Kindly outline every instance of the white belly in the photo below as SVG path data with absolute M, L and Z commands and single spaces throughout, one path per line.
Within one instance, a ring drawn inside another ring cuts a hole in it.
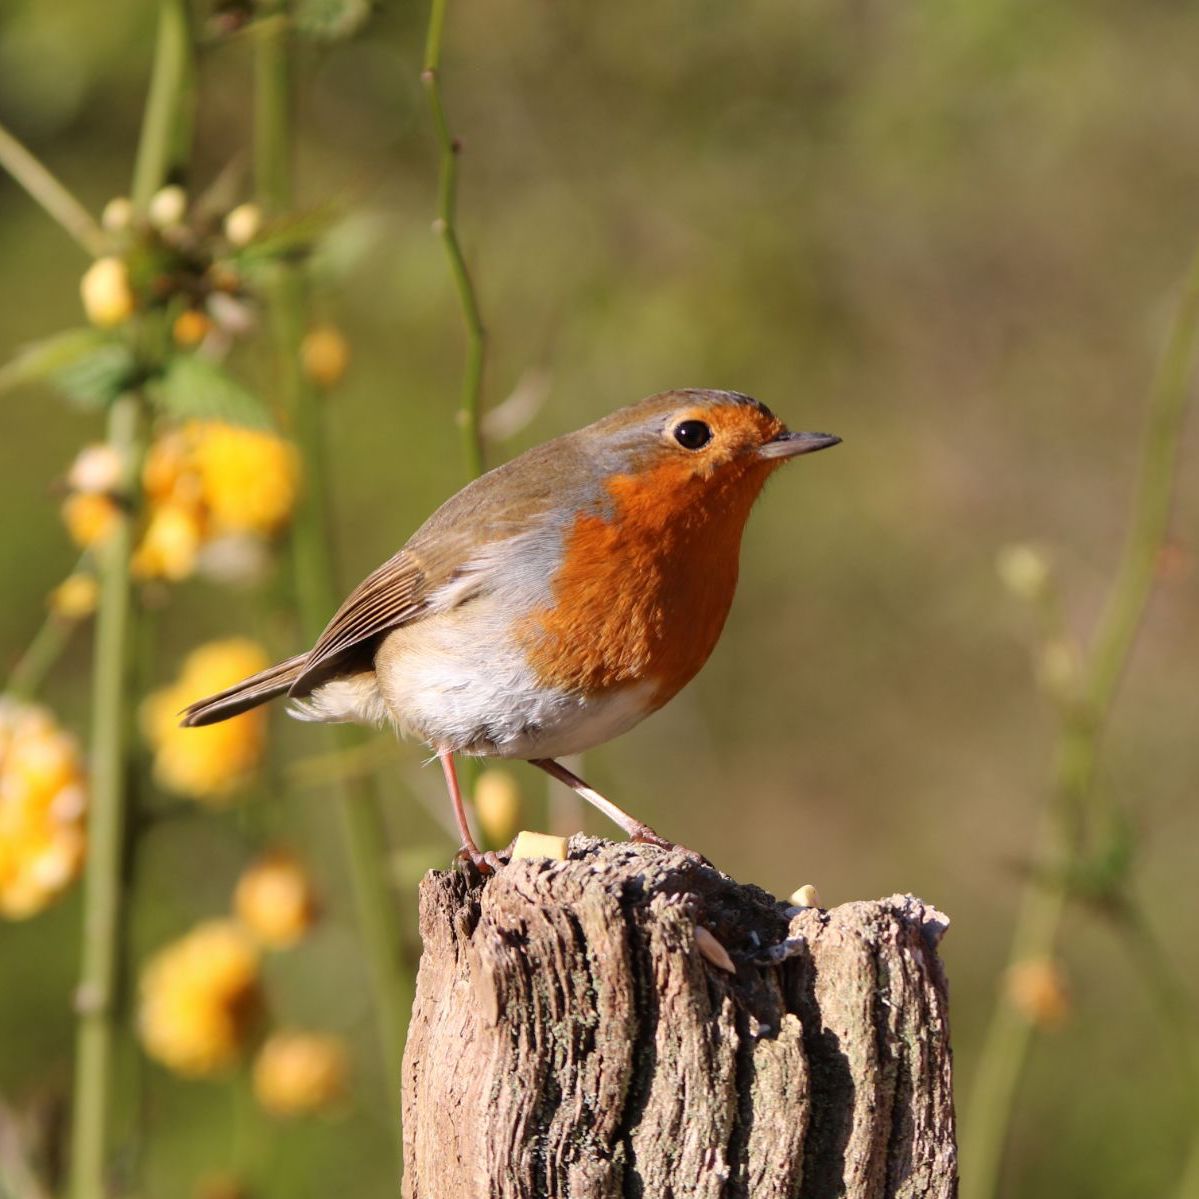
M 636 682 L 589 698 L 540 685 L 519 649 L 507 637 L 509 621 L 494 597 L 481 597 L 466 605 L 430 616 L 388 634 L 376 655 L 375 672 L 334 680 L 317 689 L 294 713 L 304 718 L 325 721 L 349 721 L 377 725 L 390 721 L 402 733 L 419 739 L 433 747 L 458 753 L 521 759 L 558 757 L 582 752 L 626 732 L 651 711 L 653 686 Z

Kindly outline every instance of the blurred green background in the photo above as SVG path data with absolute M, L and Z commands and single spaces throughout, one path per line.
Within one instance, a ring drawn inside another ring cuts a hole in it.
M 734 388 L 761 397 L 793 426 L 838 432 L 845 444 L 777 477 L 750 521 L 739 594 L 724 638 L 700 678 L 665 710 L 586 761 L 595 785 L 734 875 L 782 894 L 813 881 L 827 903 L 911 890 L 944 910 L 961 1109 L 997 984 L 1050 767 L 1054 718 L 1029 669 L 1033 620 L 995 579 L 996 550 L 1030 538 L 1052 549 L 1075 631 L 1089 632 L 1123 541 L 1148 390 L 1199 227 L 1199 17 L 1193 5 L 1163 0 L 964 0 L 960 5 L 674 1 L 624 6 L 477 0 L 452 5 L 443 80 L 452 126 L 464 143 L 459 221 L 491 336 L 485 396 L 494 406 L 520 385 L 545 391 L 533 421 L 491 451 L 493 462 L 652 392 L 675 386 Z M 386 3 L 356 38 L 303 53 L 298 158 L 303 203 L 340 202 L 346 214 L 318 265 L 317 314 L 342 326 L 353 345 L 353 371 L 327 403 L 337 551 L 345 589 L 394 550 L 465 477 L 453 416 L 463 365 L 462 321 L 432 220 L 438 163 L 418 78 L 425 9 Z M 244 1109 L 222 1083 L 183 1083 L 127 1054 L 118 1131 L 137 1194 L 186 1195 L 205 1172 L 235 1167 L 267 1196 L 388 1195 L 395 1174 L 367 994 L 329 798 L 319 787 L 280 792 L 284 764 L 318 752 L 317 740 L 276 712 L 280 745 L 261 822 L 310 853 L 327 898 L 327 918 L 308 944 L 269 963 L 272 1002 L 286 1019 L 344 1030 L 355 1045 L 354 1098 L 341 1120 L 282 1126 Z M 1064 1029 L 1040 1036 L 1017 1109 L 1004 1192 L 1014 1197 L 1171 1194 L 1190 1140 L 1170 1043 L 1119 941 L 1101 919 L 1078 911 L 1065 928 L 1074 1011 Z M 1128 811 L 1137 835 L 1136 887 L 1185 979 L 1199 980 L 1194 890 L 1199 764 L 1199 579 L 1190 564 L 1199 509 L 1198 429 L 1190 430 L 1175 517 L 1176 567 L 1157 590 L 1106 742 L 1102 783 Z M 154 40 L 151 3 L 7 0 L 0 9 L 0 117 L 95 211 L 127 187 Z M 49 390 L 28 389 L 0 401 L 0 660 L 11 665 L 40 623 L 46 593 L 74 563 L 51 484 L 100 422 L 66 408 Z M 70 1082 L 78 891 L 42 917 L 0 927 L 0 1092 L 16 1106 L 51 1108 Z M 132 962 L 203 917 L 223 912 L 245 851 L 245 815 L 194 810 L 150 829 L 134 858 Z M 1 361 L 25 342 L 81 321 L 77 285 L 87 260 L 11 182 L 0 178 Z M 280 656 L 296 652 L 281 565 L 274 623 L 255 597 L 199 581 L 179 586 L 159 619 L 159 677 L 172 678 L 184 651 L 207 637 L 263 634 Z M 251 105 L 249 43 L 236 39 L 203 53 L 195 185 L 245 151 Z M 381 770 L 410 938 L 419 869 L 447 861 L 452 846 L 407 789 L 442 787 L 410 746 Z M 46 698 L 74 729 L 85 729 L 89 637 L 81 635 L 56 672 Z M 532 825 L 545 826 L 543 778 L 519 765 Z

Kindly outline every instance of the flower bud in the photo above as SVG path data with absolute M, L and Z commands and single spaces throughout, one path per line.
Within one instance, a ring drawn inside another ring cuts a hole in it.
M 275 851 L 265 855 L 249 866 L 238 880 L 234 897 L 235 912 L 241 923 L 265 945 L 271 948 L 286 948 L 298 942 L 312 925 L 317 909 L 310 878 L 300 862 L 287 852 Z
M 1047 695 L 1058 700 L 1068 700 L 1073 696 L 1080 672 L 1079 652 L 1073 642 L 1065 638 L 1056 638 L 1047 642 L 1041 647 L 1036 663 L 1036 676 L 1038 684 Z
M 1043 596 L 1048 585 L 1050 576 L 1050 564 L 1043 552 L 1031 545 L 1024 543 L 1016 543 L 1002 548 L 997 555 L 996 568 L 1002 583 L 1016 597 L 1033 602 Z
M 334 326 L 326 325 L 313 328 L 305 336 L 300 347 L 301 362 L 305 374 L 314 383 L 323 388 L 332 388 L 342 379 L 348 367 L 350 355 L 349 345 L 343 334 Z
M 82 277 L 80 287 L 84 310 L 90 322 L 100 328 L 115 327 L 128 319 L 134 310 L 134 298 L 130 285 L 127 266 L 123 260 L 114 256 L 107 256 L 95 260 Z
M 311 1113 L 328 1106 L 345 1094 L 348 1070 L 345 1046 L 341 1039 L 331 1035 L 294 1031 L 275 1033 L 265 1042 L 255 1061 L 253 1069 L 253 1088 L 256 1099 L 265 1110 L 277 1116 L 293 1116 Z
M 93 614 L 96 608 L 99 590 L 98 583 L 94 575 L 83 572 L 78 572 L 71 575 L 50 592 L 49 605 L 54 614 L 66 620 L 81 620 Z
M 61 513 L 71 540 L 82 550 L 103 544 L 116 529 L 121 515 L 120 510 L 114 501 L 106 495 L 86 493 L 79 493 L 67 497 L 62 506 Z
M 124 231 L 131 225 L 134 217 L 134 206 L 129 198 L 121 196 L 111 198 L 105 205 L 101 215 L 101 225 L 106 231 L 115 233 Z
M 253 240 L 260 230 L 262 222 L 262 212 L 256 203 L 244 203 L 229 211 L 224 222 L 224 231 L 229 242 L 238 247 L 244 246 Z
M 1030 1023 L 1041 1028 L 1060 1027 L 1068 1018 L 1071 1006 L 1065 975 L 1059 963 L 1049 957 L 1038 957 L 1016 962 L 1008 969 L 1004 982 L 1005 993 L 1009 1003 Z
M 187 309 L 177 316 L 172 327 L 172 337 L 176 344 L 183 348 L 191 348 L 202 342 L 212 328 L 212 320 L 204 313 L 195 309 Z
M 110 494 L 119 490 L 122 482 L 123 462 L 120 453 L 108 443 L 97 443 L 85 447 L 78 454 L 69 469 L 66 482 L 72 491 L 93 494 Z
M 501 768 L 489 768 L 480 773 L 476 784 L 474 794 L 475 809 L 484 834 L 490 843 L 497 846 L 506 846 L 517 833 L 521 812 L 520 792 L 516 781 L 511 773 Z
M 183 188 L 177 185 L 169 185 L 159 190 L 150 200 L 147 211 L 147 215 L 152 225 L 161 230 L 179 225 L 185 216 L 187 208 L 187 195 Z

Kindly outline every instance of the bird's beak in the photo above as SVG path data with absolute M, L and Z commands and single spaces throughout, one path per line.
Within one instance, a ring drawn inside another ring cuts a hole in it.
M 824 449 L 835 445 L 842 441 L 840 437 L 828 434 L 807 432 L 784 432 L 760 446 L 757 452 L 760 457 L 768 459 L 784 459 Z

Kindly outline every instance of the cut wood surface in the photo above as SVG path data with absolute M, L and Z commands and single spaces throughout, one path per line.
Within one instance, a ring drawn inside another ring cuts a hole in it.
M 957 1189 L 946 983 L 935 949 L 948 920 L 912 895 L 845 904 L 831 910 L 790 908 L 758 888 L 738 883 L 682 851 L 575 836 L 567 860 L 520 860 L 484 880 L 471 869 L 429 874 L 420 887 L 422 955 L 404 1068 L 404 1194 L 411 1199 L 513 1197 L 683 1199 L 953 1196 Z

